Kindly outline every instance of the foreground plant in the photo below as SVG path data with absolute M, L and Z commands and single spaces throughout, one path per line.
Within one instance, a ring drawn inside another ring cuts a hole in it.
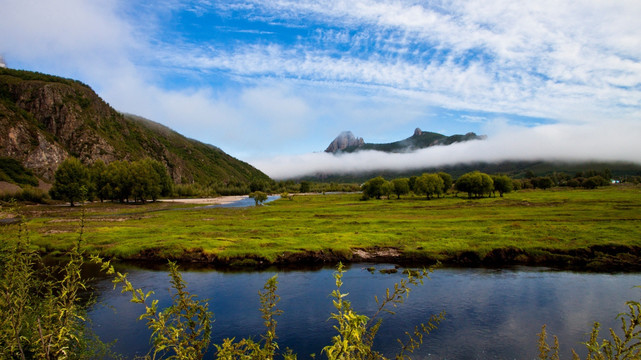
M 329 359 L 386 359 L 383 355 L 372 349 L 375 337 L 382 323 L 380 316 L 383 312 L 394 314 L 388 307 L 395 307 L 399 304 L 402 304 L 409 295 L 412 286 L 422 285 L 424 280 L 434 269 L 425 269 L 418 271 L 407 271 L 407 278 L 395 284 L 393 293 L 388 287 L 384 299 L 375 298 L 378 308 L 371 318 L 357 313 L 352 309 L 351 302 L 345 299 L 349 294 L 341 292 L 343 282 L 344 266 L 339 263 L 335 277 L 337 290 L 332 291 L 333 303 L 338 313 L 332 313 L 330 318 L 338 322 L 334 327 L 339 333 L 332 338 L 332 345 L 326 346 L 323 351 Z M 404 342 L 398 339 L 401 348 L 395 359 L 409 359 L 408 353 L 411 353 L 423 343 L 423 335 L 429 335 L 445 317 L 445 312 L 443 311 L 437 315 L 433 315 L 427 323 L 418 325 L 412 333 L 405 332 L 408 339 Z
M 6 239 L 1 242 L 0 263 L 0 338 L 0 359 L 72 359 L 95 358 L 97 354 L 106 351 L 105 345 L 95 340 L 86 325 L 85 310 L 91 301 L 81 296 L 87 290 L 87 285 L 80 272 L 84 259 L 80 249 L 83 239 L 84 211 L 77 243 L 67 252 L 68 261 L 60 268 L 45 265 L 39 254 L 32 249 L 26 227 L 22 220 L 19 224 L 17 239 Z
M 141 289 L 136 289 L 127 278 L 127 274 L 116 272 L 110 264 L 97 257 L 93 257 L 94 262 L 102 264 L 102 269 L 109 274 L 115 275 L 114 287 L 121 285 L 123 293 L 129 293 L 132 297 L 130 301 L 144 305 L 145 311 L 139 318 L 147 321 L 147 325 L 152 332 L 151 339 L 152 347 L 146 359 L 202 359 L 208 349 L 213 314 L 208 310 L 207 303 L 198 300 L 186 290 L 186 285 L 181 276 L 175 263 L 169 261 L 169 273 L 173 291 L 171 307 L 160 311 L 158 307 L 158 300 L 150 300 L 153 290 L 146 293 Z M 382 323 L 379 315 L 385 312 L 393 314 L 387 307 L 402 304 L 409 294 L 411 287 L 421 285 L 431 270 L 411 271 L 407 272 L 408 276 L 395 285 L 392 293 L 388 288 L 384 299 L 374 298 L 379 306 L 372 318 L 359 314 L 352 309 L 350 302 L 344 298 L 349 294 L 341 292 L 344 265 L 339 264 L 335 276 L 337 289 L 332 292 L 333 301 L 337 311 L 329 317 L 339 323 L 334 327 L 338 333 L 332 340 L 332 344 L 322 349 L 329 359 L 387 359 L 381 354 L 372 349 L 375 337 Z M 248 337 L 240 340 L 225 338 L 222 344 L 214 344 L 216 358 L 228 360 L 237 359 L 297 359 L 290 349 L 281 350 L 276 336 L 277 318 L 283 311 L 277 308 L 280 298 L 276 293 L 278 283 L 276 275 L 267 281 L 259 293 L 262 317 L 264 319 L 265 331 L 258 342 Z M 444 318 L 445 312 L 431 317 L 429 321 L 416 327 L 413 332 L 406 332 L 407 341 L 398 340 L 401 346 L 400 352 L 394 358 L 399 359 L 409 359 L 408 355 L 422 344 L 423 336 L 429 334 Z
M 584 344 L 588 351 L 585 360 L 631 360 L 641 359 L 641 303 L 634 301 L 627 301 L 628 312 L 618 314 L 617 318 L 621 320 L 621 329 L 623 333 L 622 337 L 617 334 L 611 327 L 609 331 L 611 339 L 603 339 L 599 340 L 599 334 L 600 324 L 595 322 L 592 329 L 589 340 Z M 544 360 L 559 360 L 558 352 L 559 348 L 558 339 L 554 335 L 554 344 L 551 348 L 546 341 L 546 327 L 544 325 L 539 336 L 539 359 Z M 578 360 L 580 359 L 579 355 L 572 349 L 573 359 Z
M 190 294 L 186 289 L 186 284 L 178 270 L 177 264 L 169 261 L 169 273 L 172 291 L 172 305 L 161 312 L 158 308 L 158 300 L 149 299 L 155 293 L 151 291 L 146 293 L 141 289 L 136 289 L 131 282 L 127 279 L 127 275 L 116 271 L 109 261 L 105 261 L 99 257 L 92 256 L 92 262 L 99 264 L 108 275 L 114 275 L 114 288 L 121 285 L 121 292 L 131 294 L 131 302 L 144 305 L 145 311 L 138 320 L 146 320 L 148 328 L 152 331 L 151 340 L 152 348 L 145 358 L 150 359 L 202 359 L 208 348 L 211 334 L 211 327 L 213 314 L 209 311 L 207 302 L 197 300 L 195 295 Z

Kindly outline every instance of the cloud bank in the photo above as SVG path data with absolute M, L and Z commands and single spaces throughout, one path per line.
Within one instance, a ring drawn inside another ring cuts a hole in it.
M 274 179 L 286 179 L 318 174 L 345 174 L 361 172 L 389 170 L 394 171 L 410 170 L 478 162 L 497 163 L 495 162 L 528 160 L 535 161 L 571 162 L 593 161 L 641 163 L 641 144 L 638 140 L 638 134 L 641 134 L 641 123 L 628 123 L 626 127 L 601 126 L 596 124 L 584 125 L 543 125 L 532 128 L 517 127 L 501 122 L 492 124 L 493 134 L 485 140 L 476 140 L 444 146 L 435 146 L 408 153 L 387 153 L 376 151 L 362 151 L 353 153 L 333 154 L 321 152 L 253 160 L 252 164 Z

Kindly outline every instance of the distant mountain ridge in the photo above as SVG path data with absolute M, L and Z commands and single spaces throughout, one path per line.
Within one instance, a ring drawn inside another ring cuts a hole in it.
M 136 160 L 148 157 L 159 161 L 165 165 L 175 183 L 223 184 L 248 184 L 254 180 L 269 180 L 268 176 L 246 163 L 234 158 L 216 147 L 186 137 L 158 123 L 133 115 L 119 113 L 102 100 L 90 87 L 77 81 L 33 72 L 0 68 L 0 156 L 6 156 L 17 160 L 45 181 L 53 182 L 53 175 L 59 164 L 71 155 L 88 164 L 100 158 L 107 163 L 117 160 Z
M 336 138 L 332 142 L 325 151 L 330 153 L 343 152 L 347 153 L 364 150 L 373 150 L 392 153 L 405 152 L 410 152 L 416 150 L 433 146 L 444 145 L 448 145 L 459 142 L 463 142 L 473 140 L 482 140 L 487 139 L 485 135 L 479 136 L 472 132 L 462 135 L 458 134 L 449 136 L 433 132 L 423 132 L 420 128 L 416 128 L 412 136 L 403 140 L 390 143 L 374 144 L 376 143 L 365 143 L 362 138 L 356 138 L 351 131 L 344 131 Z

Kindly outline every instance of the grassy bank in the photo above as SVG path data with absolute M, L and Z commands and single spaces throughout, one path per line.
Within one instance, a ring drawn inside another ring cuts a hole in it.
M 475 200 L 453 197 L 429 200 L 417 197 L 398 200 L 360 201 L 358 194 L 338 195 L 296 196 L 293 201 L 279 200 L 262 207 L 240 209 L 226 208 L 187 210 L 185 205 L 156 204 L 147 206 L 92 204 L 86 206 L 85 237 L 88 251 L 125 259 L 155 259 L 170 258 L 192 261 L 232 263 L 313 262 L 343 260 L 388 260 L 429 262 L 437 260 L 460 265 L 549 264 L 574 267 L 633 269 L 641 268 L 641 188 L 615 186 L 594 190 L 548 190 L 524 191 L 508 194 L 503 198 L 488 198 Z M 77 237 L 80 221 L 80 209 L 58 207 L 36 206 L 24 208 L 32 242 L 46 252 L 54 253 L 68 248 Z M 12 236 L 13 226 L 1 228 L 2 236 Z

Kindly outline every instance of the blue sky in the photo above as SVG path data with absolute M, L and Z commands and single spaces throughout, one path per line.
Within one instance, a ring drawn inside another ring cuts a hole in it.
M 278 178 L 290 173 L 322 171 L 339 166 L 346 172 L 368 163 L 415 167 L 443 163 L 521 158 L 572 161 L 586 159 L 639 161 L 641 126 L 641 6 L 641 1 L 518 1 L 306 0 L 183 1 L 67 0 L 56 1 L 0 0 L 0 52 L 10 67 L 38 71 L 78 79 L 86 83 L 117 110 L 143 116 L 166 125 L 187 136 L 214 145 Z M 344 129 L 370 142 L 390 142 L 410 136 L 415 127 L 448 135 L 472 131 L 489 136 L 485 144 L 469 144 L 444 153 L 440 149 L 384 159 L 382 154 L 345 159 L 318 154 Z M 520 141 L 511 142 L 517 133 Z

